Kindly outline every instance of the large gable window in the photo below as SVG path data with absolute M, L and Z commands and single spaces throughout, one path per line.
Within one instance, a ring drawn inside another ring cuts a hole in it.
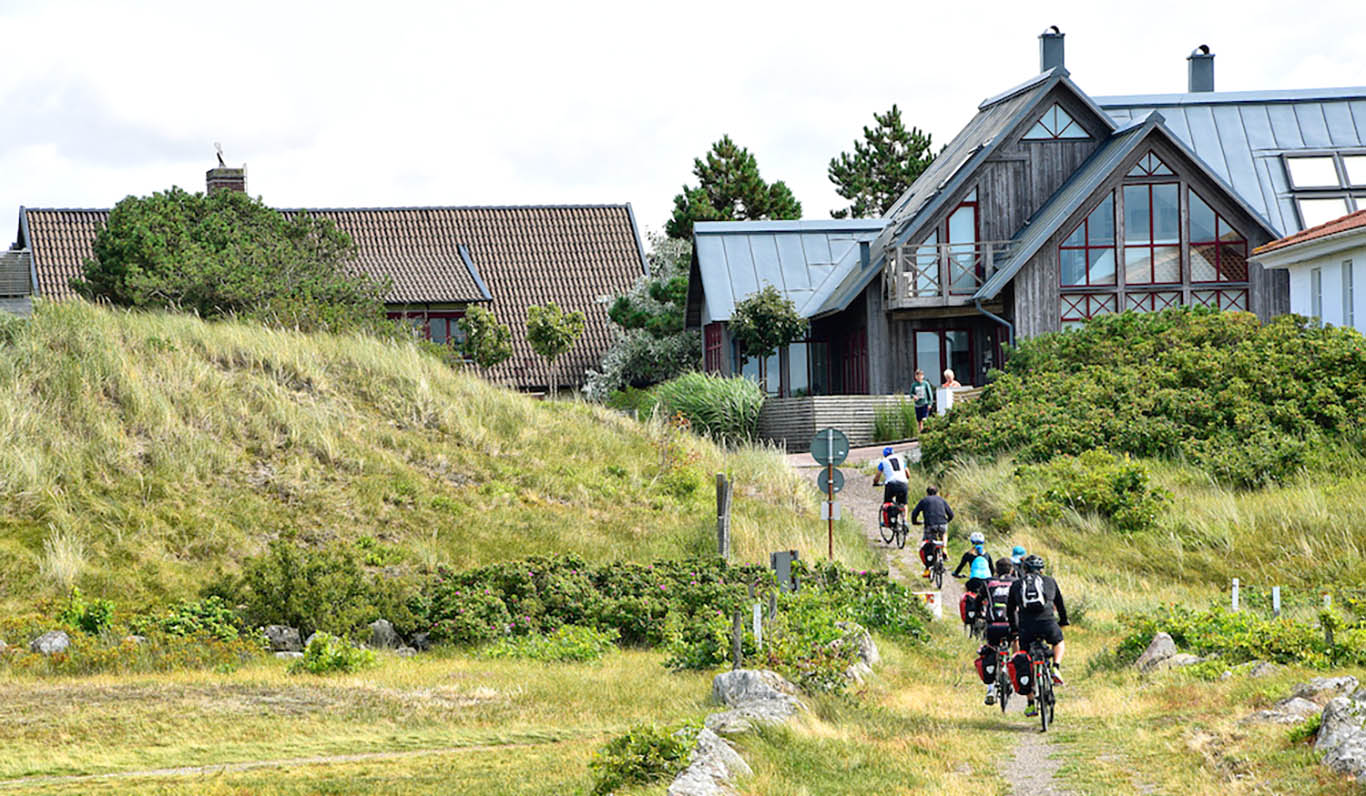
M 1089 138 L 1089 134 L 1056 102 L 1023 137 L 1024 140 L 1043 140 L 1084 139 Z
M 1061 285 L 1066 286 L 1097 285 L 1114 285 L 1116 281 L 1114 213 L 1114 200 L 1111 194 L 1100 203 L 1061 245 L 1059 251 Z
M 1192 189 L 1189 193 L 1190 210 L 1189 229 L 1190 240 L 1191 282 L 1242 282 L 1248 280 L 1247 253 L 1247 241 L 1225 219 L 1215 211 Z
M 1176 183 L 1160 183 L 1148 185 L 1126 185 L 1123 189 L 1125 232 L 1124 236 L 1125 280 L 1127 284 L 1163 284 L 1181 282 L 1180 255 L 1180 224 L 1179 201 L 1180 186 Z

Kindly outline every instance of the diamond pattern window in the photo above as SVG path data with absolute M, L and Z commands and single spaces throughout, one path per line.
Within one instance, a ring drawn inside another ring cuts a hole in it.
M 1247 253 L 1247 241 L 1192 189 L 1189 194 L 1190 208 L 1189 231 L 1192 282 L 1243 282 L 1248 280 Z
M 1127 177 L 1172 176 L 1173 172 L 1151 151 L 1141 158 L 1128 173 Z
M 1055 103 L 1023 137 L 1024 140 L 1042 140 L 1087 139 L 1089 135 L 1060 105 Z

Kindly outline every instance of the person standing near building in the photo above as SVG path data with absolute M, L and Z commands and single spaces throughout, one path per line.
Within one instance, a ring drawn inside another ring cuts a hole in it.
M 911 386 L 910 395 L 914 402 L 917 422 L 917 434 L 923 432 L 923 424 L 934 402 L 934 386 L 926 380 L 924 370 L 918 369 L 914 372 L 915 380 Z

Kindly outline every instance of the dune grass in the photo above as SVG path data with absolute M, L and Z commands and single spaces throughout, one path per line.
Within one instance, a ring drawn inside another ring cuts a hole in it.
M 79 585 L 87 593 L 139 603 L 186 595 L 290 529 L 312 543 L 354 543 L 363 538 L 401 566 L 474 565 L 540 553 L 573 552 L 592 560 L 663 558 L 714 551 L 713 472 L 729 471 L 736 481 L 732 546 L 740 561 L 766 561 L 770 550 L 796 548 L 814 559 L 826 549 L 812 490 L 787 470 L 775 450 L 751 447 L 730 453 L 657 423 L 642 423 L 579 401 L 538 402 L 451 369 L 411 345 L 358 336 L 306 335 L 240 322 L 206 322 L 185 315 L 124 312 L 75 301 L 40 305 L 31 321 L 7 326 L 0 350 L 0 559 L 0 601 L 11 604 Z M 870 559 L 853 525 L 845 525 L 836 554 L 853 565 Z

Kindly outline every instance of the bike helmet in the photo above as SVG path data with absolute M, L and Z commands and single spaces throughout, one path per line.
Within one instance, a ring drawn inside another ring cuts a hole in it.
M 1037 555 L 1028 555 L 1021 563 L 1025 571 L 1030 572 L 1041 572 L 1045 567 L 1045 562 L 1043 558 Z
M 974 532 L 970 535 L 969 542 L 976 545 L 985 543 L 985 537 L 983 533 L 979 532 Z
M 886 457 L 893 455 L 894 451 L 892 447 L 888 446 L 883 448 L 882 453 L 883 456 Z
M 1019 560 L 1026 556 L 1027 552 L 1025 547 L 1017 545 L 1012 548 L 1011 556 L 1018 561 Z

